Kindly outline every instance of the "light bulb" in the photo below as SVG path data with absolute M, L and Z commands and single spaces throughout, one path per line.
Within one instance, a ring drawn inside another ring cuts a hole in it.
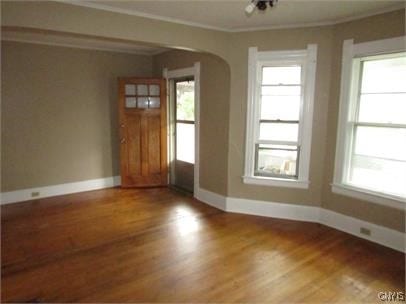
M 246 6 L 245 10 L 247 14 L 252 14 L 255 8 L 255 6 L 254 2 L 251 2 L 250 4 Z

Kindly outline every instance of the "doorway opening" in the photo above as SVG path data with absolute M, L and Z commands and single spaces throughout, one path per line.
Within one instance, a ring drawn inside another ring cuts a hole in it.
M 194 183 L 195 146 L 195 104 L 194 100 L 195 88 L 194 77 L 188 77 L 183 79 L 175 79 L 173 82 L 174 89 L 173 108 L 174 133 L 173 137 L 174 153 L 172 165 L 173 167 L 172 173 L 170 176 L 170 184 L 174 187 L 189 193 L 193 193 Z
M 169 102 L 168 113 L 169 120 L 168 129 L 168 139 L 169 147 L 168 151 L 169 175 L 169 186 L 182 192 L 193 195 L 197 193 L 199 182 L 199 89 L 199 76 L 200 66 L 197 62 L 194 67 L 178 70 L 164 71 L 164 76 L 168 81 Z

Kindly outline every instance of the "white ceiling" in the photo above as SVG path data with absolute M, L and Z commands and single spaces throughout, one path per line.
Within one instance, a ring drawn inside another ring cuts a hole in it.
M 1 33 L 1 40 L 8 41 L 13 41 L 40 44 L 59 46 L 88 49 L 118 52 L 145 55 L 154 55 L 165 51 L 168 49 L 137 44 L 129 41 L 103 39 L 95 37 L 76 36 L 49 32 L 23 31 L 3 29 Z
M 266 28 L 274 28 L 331 24 L 401 8 L 405 6 L 405 1 L 369 0 L 321 0 L 317 1 L 309 0 L 279 0 L 275 7 L 264 12 L 256 11 L 251 15 L 245 14 L 245 8 L 252 0 L 157 0 L 153 1 L 137 0 L 128 1 L 124 0 L 58 0 L 73 4 L 86 6 L 123 13 L 203 27 L 229 31 L 241 31 Z
M 279 0 L 275 7 L 264 12 L 255 11 L 251 16 L 246 15 L 245 8 L 251 0 L 134 0 L 130 1 L 122 0 L 109 1 L 101 0 L 55 0 L 67 3 L 99 9 L 180 23 L 226 31 L 241 31 L 258 29 L 331 24 L 400 8 L 405 6 L 406 1 L 366 0 L 357 0 L 353 1 L 343 0 L 339 1 L 327 0 L 320 1 L 304 0 Z M 70 35 L 51 32 L 31 31 L 22 31 L 2 28 L 1 40 L 23 42 L 79 48 L 101 50 L 136 54 L 153 55 L 166 51 L 166 48 L 137 44 L 130 41 L 107 39 L 77 35 Z

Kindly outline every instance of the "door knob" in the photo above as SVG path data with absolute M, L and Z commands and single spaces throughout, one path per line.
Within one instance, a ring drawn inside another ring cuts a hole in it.
M 121 139 L 121 144 L 124 144 L 126 141 L 126 139 L 124 138 Z

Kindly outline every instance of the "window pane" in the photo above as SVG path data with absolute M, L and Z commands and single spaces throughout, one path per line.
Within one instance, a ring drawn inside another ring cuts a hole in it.
M 402 160 L 406 161 L 406 129 L 390 128 L 357 126 L 356 130 L 355 145 L 355 154 L 398 160 Z
M 125 95 L 136 95 L 136 86 L 133 84 L 126 84 L 125 87 Z
M 149 100 L 149 107 L 152 108 L 159 108 L 160 106 L 160 98 L 158 97 L 150 97 Z
M 290 66 L 288 67 L 264 67 L 262 71 L 262 84 L 301 84 L 301 66 Z
M 184 81 L 176 83 L 176 89 L 177 97 L 176 101 L 177 103 L 176 116 L 177 120 L 186 120 L 193 121 L 195 120 L 194 111 L 194 81 Z
M 349 184 L 363 188 L 369 189 L 375 191 L 397 195 L 402 197 L 406 197 L 406 162 L 393 161 L 377 158 L 361 156 L 353 156 L 350 172 Z
M 406 94 L 362 94 L 360 100 L 359 117 L 359 121 L 364 122 L 393 123 L 400 124 L 406 124 Z
M 301 95 L 301 86 L 262 86 L 261 91 L 261 95 L 279 95 L 277 96 L 284 95 L 292 95 L 296 96 Z
M 137 85 L 137 95 L 146 95 L 144 96 L 148 95 L 148 86 L 144 84 L 141 84 Z
M 291 177 L 297 176 L 297 166 L 296 164 L 298 156 L 298 151 L 296 146 L 287 146 L 265 145 L 259 145 L 257 152 L 257 160 L 256 175 L 276 175 L 293 176 Z
M 127 97 L 125 98 L 126 108 L 135 108 L 137 107 L 136 102 L 136 98 L 134 97 Z
M 278 120 L 276 119 L 285 120 L 299 120 L 300 106 L 300 96 L 263 96 L 261 101 L 261 119 L 270 120 Z
M 137 98 L 138 104 L 138 108 L 148 108 L 148 97 L 139 97 Z
M 298 123 L 260 123 L 260 140 L 288 141 L 297 142 L 298 138 Z
M 194 124 L 176 123 L 176 159 L 179 160 L 190 163 L 194 163 L 195 143 L 195 128 Z
M 405 92 L 406 90 L 405 86 L 406 72 L 406 56 L 394 58 L 366 61 L 363 63 L 362 86 L 362 93 L 381 92 L 389 93 L 392 92 Z
M 159 96 L 160 94 L 160 86 L 158 85 L 150 85 L 149 88 L 149 95 L 154 96 Z

